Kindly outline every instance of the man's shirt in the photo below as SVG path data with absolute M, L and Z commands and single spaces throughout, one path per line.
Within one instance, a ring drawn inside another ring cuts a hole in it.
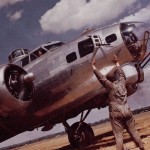
M 126 114 L 126 112 L 128 112 L 129 107 L 127 103 L 127 97 L 126 82 L 126 78 L 124 73 L 121 67 L 117 67 L 116 73 L 118 74 L 118 79 L 116 81 L 112 82 L 110 81 L 96 69 L 94 71 L 95 74 L 100 83 L 105 87 L 108 92 L 109 100 L 109 110 L 112 111 L 118 111 Z

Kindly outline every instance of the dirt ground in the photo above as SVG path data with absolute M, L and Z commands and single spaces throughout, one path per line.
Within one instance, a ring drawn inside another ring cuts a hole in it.
M 89 146 L 84 148 L 84 150 L 115 150 L 115 142 L 110 123 L 106 123 L 96 126 L 93 127 L 95 135 L 95 137 L 92 145 Z M 73 148 L 69 145 L 67 135 L 62 135 L 64 136 L 58 136 L 54 138 L 45 140 L 31 144 L 27 145 L 25 145 L 22 147 L 16 148 L 12 150 L 71 150 L 75 149 Z M 140 134 L 146 150 L 150 150 L 150 112 L 145 112 L 138 115 L 135 115 L 136 126 L 138 131 Z M 124 143 L 125 147 L 131 150 L 138 150 L 138 149 L 134 143 L 132 141 L 129 135 L 125 130 L 124 132 Z

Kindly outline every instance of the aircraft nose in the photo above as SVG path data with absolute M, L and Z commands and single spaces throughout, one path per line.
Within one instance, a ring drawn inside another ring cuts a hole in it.
M 147 52 L 149 36 L 150 33 L 149 32 L 148 26 L 144 23 L 140 22 L 130 22 L 128 23 L 123 23 L 120 25 L 120 29 L 121 31 L 122 37 L 127 48 L 131 54 L 135 61 L 139 61 L 143 60 L 146 53 Z

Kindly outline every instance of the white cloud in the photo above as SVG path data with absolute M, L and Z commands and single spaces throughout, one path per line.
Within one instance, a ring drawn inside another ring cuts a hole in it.
M 19 2 L 23 1 L 25 0 L 0 0 L 0 8 L 10 5 L 13 5 Z
M 87 26 L 99 25 L 103 25 L 104 24 L 108 21 L 110 21 L 118 17 L 120 14 L 125 12 L 125 11 L 130 9 L 137 0 L 132 0 L 128 1 L 122 0 L 104 0 L 106 1 L 92 0 L 87 3 L 86 0 L 61 0 L 60 2 L 56 4 L 53 8 L 47 11 L 41 18 L 39 22 L 43 31 L 47 32 L 60 33 L 65 32 L 69 30 L 77 30 Z
M 139 10 L 139 11 L 129 16 L 127 16 L 119 21 L 140 21 L 150 23 L 150 2 L 147 6 L 147 7 L 144 8 Z
M 8 17 L 10 21 L 15 21 L 21 18 L 23 10 L 19 10 L 21 11 L 16 11 L 16 12 L 12 14 L 8 14 L 7 17 Z

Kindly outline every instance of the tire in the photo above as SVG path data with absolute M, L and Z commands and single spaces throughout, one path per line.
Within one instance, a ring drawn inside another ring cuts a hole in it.
M 86 146 L 91 144 L 94 138 L 94 133 L 92 127 L 87 124 L 83 122 L 81 126 L 80 127 L 76 133 L 76 131 L 79 125 L 79 122 L 74 123 L 71 127 L 71 129 L 69 133 L 68 134 L 68 138 L 71 145 L 76 148 L 82 148 Z

